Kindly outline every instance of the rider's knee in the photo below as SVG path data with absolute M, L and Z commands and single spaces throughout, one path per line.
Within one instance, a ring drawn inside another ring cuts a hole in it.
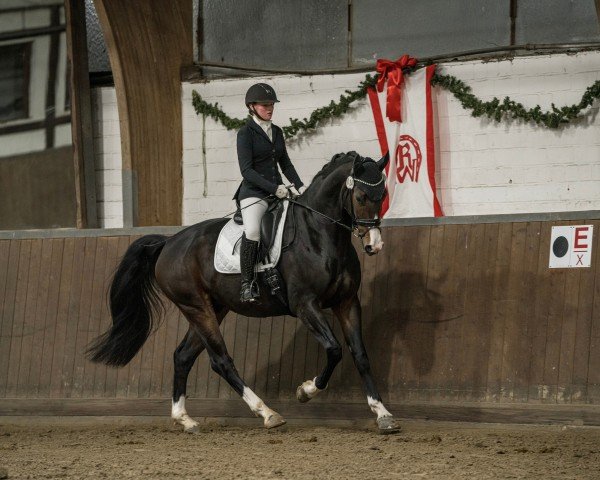
M 255 241 L 259 241 L 260 237 L 260 225 L 249 225 L 245 226 L 245 235 L 248 240 Z

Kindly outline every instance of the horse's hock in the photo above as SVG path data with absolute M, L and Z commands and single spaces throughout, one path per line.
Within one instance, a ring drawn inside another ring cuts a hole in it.
M 489 223 L 462 223 L 456 218 L 397 225 L 384 224 L 383 237 L 387 247 L 375 257 L 361 256 L 363 275 L 360 293 L 365 341 L 383 399 L 395 416 L 454 420 L 600 424 L 600 325 L 597 313 L 600 303 L 600 260 L 595 256 L 589 269 L 548 269 L 551 226 L 587 223 L 599 228 L 600 218 L 582 211 L 579 217 L 560 220 L 541 214 L 518 218 L 510 216 L 489 218 Z M 117 261 L 133 240 L 146 233 L 176 233 L 176 228 L 150 228 L 115 231 L 49 231 L 0 233 L 0 415 L 166 415 L 171 403 L 172 353 L 187 329 L 187 322 L 170 306 L 164 322 L 130 364 L 119 370 L 94 364 L 84 359 L 85 346 L 111 323 L 104 295 Z M 230 314 L 220 326 L 230 353 L 245 383 L 287 419 L 371 419 L 358 374 L 347 351 L 325 390 L 307 404 L 296 401 L 296 387 L 319 372 L 325 364 L 325 353 L 298 320 L 292 317 L 248 318 Z M 251 417 L 251 413 L 227 384 L 212 371 L 203 352 L 188 380 L 188 411 L 195 417 Z M 332 321 L 337 338 L 342 338 L 338 325 Z M 599 251 L 597 235 L 592 250 Z

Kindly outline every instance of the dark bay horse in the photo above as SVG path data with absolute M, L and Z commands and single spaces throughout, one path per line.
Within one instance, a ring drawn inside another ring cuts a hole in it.
M 335 367 L 343 357 L 341 347 L 328 322 L 324 310 L 331 308 L 338 320 L 364 385 L 369 406 L 376 415 L 379 431 L 386 433 L 399 430 L 396 421 L 384 406 L 375 385 L 361 333 L 361 307 L 357 294 L 361 278 L 360 262 L 351 240 L 351 233 L 360 235 L 367 254 L 376 254 L 382 247 L 378 215 L 385 193 L 385 178 L 382 172 L 388 160 L 388 155 L 376 162 L 351 152 L 337 155 L 318 173 L 305 193 L 290 205 L 283 236 L 284 251 L 277 266 L 287 289 L 287 305 L 270 294 L 265 284 L 261 284 L 261 296 L 257 303 L 240 303 L 240 275 L 217 273 L 213 261 L 217 238 L 227 219 L 213 219 L 188 227 L 170 238 L 160 235 L 147 235 L 133 242 L 121 260 L 110 287 L 110 308 L 113 326 L 97 339 L 88 352 L 92 360 L 114 366 L 124 366 L 135 356 L 153 330 L 153 323 L 162 307 L 158 289 L 179 308 L 189 322 L 189 329 L 174 353 L 174 382 L 172 402 L 172 418 L 188 432 L 198 432 L 198 424 L 185 411 L 185 398 L 188 375 L 198 355 L 206 348 L 212 369 L 226 380 L 256 415 L 263 417 L 265 427 L 272 428 L 286 423 L 283 417 L 268 407 L 241 379 L 226 348 L 219 326 L 229 310 L 251 317 L 290 315 L 300 318 L 326 351 L 327 362 L 323 371 L 313 379 L 305 381 L 297 390 L 298 401 L 306 402 L 326 388 Z

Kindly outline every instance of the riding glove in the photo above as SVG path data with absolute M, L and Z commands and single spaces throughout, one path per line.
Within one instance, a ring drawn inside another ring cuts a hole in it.
M 298 190 L 299 195 L 301 195 L 305 192 L 307 187 L 303 186 L 301 186 Z
M 279 185 L 275 193 L 276 196 L 281 199 L 284 199 L 288 197 L 288 192 L 287 188 L 283 185 Z

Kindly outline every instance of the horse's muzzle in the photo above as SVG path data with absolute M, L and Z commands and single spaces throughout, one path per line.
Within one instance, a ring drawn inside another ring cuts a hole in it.
M 376 254 L 376 253 L 371 245 L 366 245 L 364 249 L 366 253 L 370 256 L 372 256 Z
M 370 256 L 374 255 L 381 251 L 384 245 L 384 243 L 381 238 L 381 234 L 379 228 L 374 228 L 370 230 L 368 235 L 369 239 L 368 243 L 364 247 L 364 251 Z

